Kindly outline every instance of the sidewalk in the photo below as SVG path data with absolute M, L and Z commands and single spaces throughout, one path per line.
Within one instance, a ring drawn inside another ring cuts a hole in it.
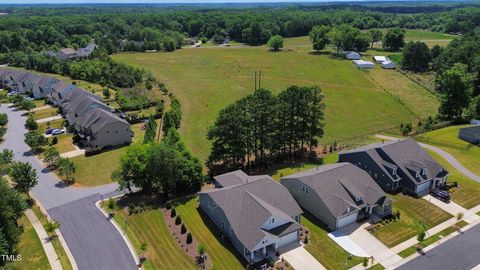
M 452 201 L 448 203 L 443 202 L 435 198 L 430 195 L 427 195 L 422 198 L 428 201 L 432 204 L 440 208 L 455 217 L 460 212 L 464 214 L 463 219 L 465 221 L 469 223 L 471 223 L 475 221 L 480 218 L 477 214 L 476 216 L 477 211 L 468 210 L 459 205 Z
M 45 105 L 37 108 L 32 109 L 31 112 L 34 112 L 50 108 L 53 108 L 49 105 Z
M 59 115 L 54 116 L 41 119 L 36 120 L 37 123 L 43 123 L 57 120 L 62 119 L 62 117 L 59 113 Z
M 51 267 L 54 270 L 61 270 L 63 269 L 61 265 L 58 257 L 52 244 L 49 239 L 48 235 L 44 228 L 36 216 L 31 209 L 26 209 L 25 214 L 31 223 L 37 234 L 40 240 Z

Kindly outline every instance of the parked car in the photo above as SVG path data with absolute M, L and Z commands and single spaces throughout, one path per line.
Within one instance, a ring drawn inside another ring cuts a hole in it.
M 430 195 L 431 195 L 436 198 L 442 201 L 446 202 L 450 201 L 450 196 L 449 192 L 444 190 L 438 189 L 434 189 L 430 191 Z
M 64 133 L 64 130 L 62 129 L 54 129 L 51 134 L 54 135 L 59 135 Z
M 47 128 L 46 132 L 44 133 L 47 135 L 53 134 L 51 133 L 55 130 L 52 128 Z

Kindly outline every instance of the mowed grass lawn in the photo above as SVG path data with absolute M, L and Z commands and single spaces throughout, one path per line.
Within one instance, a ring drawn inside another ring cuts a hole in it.
M 47 258 L 39 238 L 36 233 L 31 224 L 26 216 L 22 216 L 18 222 L 23 229 L 17 249 L 17 254 L 21 255 L 22 259 L 20 261 L 9 263 L 3 268 L 6 270 L 23 270 L 28 269 L 43 270 L 47 270 L 51 269 Z
M 432 151 L 428 150 L 426 151 L 443 167 L 450 172 L 449 181 L 450 182 L 458 181 L 458 187 L 455 191 L 451 193 L 451 199 L 458 204 L 467 209 L 474 207 L 480 204 L 480 183 L 474 181 L 469 178 L 457 170 L 447 162 L 444 158 Z
M 388 247 L 393 247 L 417 235 L 425 229 L 429 229 L 453 217 L 451 215 L 425 200 L 421 198 L 416 199 L 408 195 L 398 194 L 396 195 L 388 195 L 393 201 L 393 211 L 395 212 L 399 210 L 401 214 L 400 220 L 385 225 L 373 234 Z
M 60 153 L 64 153 L 75 150 L 75 148 L 73 144 L 73 134 L 71 133 L 63 133 L 65 134 L 56 135 L 48 138 L 49 143 L 51 143 L 56 136 L 58 143 L 57 143 L 53 145 L 52 146 L 57 149 Z
M 120 157 L 127 151 L 128 147 L 123 147 L 110 150 L 106 150 L 99 154 L 87 157 L 83 155 L 72 158 L 73 161 L 76 167 L 76 170 L 73 176 L 77 184 L 84 186 L 94 186 L 104 184 L 111 182 L 111 173 L 120 166 Z M 145 131 L 140 129 L 143 124 L 131 125 L 131 130 L 135 133 L 131 144 L 143 143 L 143 136 Z
M 301 222 L 304 226 L 308 228 L 309 232 L 308 236 L 309 240 L 309 244 L 306 246 L 306 250 L 319 261 L 322 265 L 328 269 L 348 269 L 361 263 L 363 258 L 353 256 L 350 260 L 349 258 L 349 254 L 332 240 L 327 234 L 329 233 L 324 224 L 312 215 L 306 212 L 303 215 Z
M 142 267 L 147 270 L 152 269 L 179 270 L 182 269 L 196 269 L 195 264 L 177 244 L 164 221 L 163 213 L 159 210 L 147 210 L 137 214 L 129 215 L 123 210 L 116 211 L 114 218 L 117 223 L 127 235 L 138 255 L 142 253 L 140 247 L 143 242 L 147 244 L 146 256 L 147 258 Z M 127 226 L 124 225 L 126 221 Z
M 380 130 L 398 127 L 402 123 L 436 113 L 436 98 L 423 89 L 415 89 L 426 105 L 425 110 L 418 116 L 411 108 L 417 108 L 417 97 L 399 101 L 399 97 L 409 96 L 410 90 L 405 94 L 398 93 L 406 89 L 397 85 L 412 84 L 408 78 L 399 76 L 393 86 L 389 80 L 371 81 L 369 71 L 355 69 L 350 61 L 325 54 L 318 55 L 310 53 L 310 47 L 304 43 L 309 39 L 303 36 L 292 41 L 286 40 L 287 47 L 292 49 L 276 53 L 268 51 L 267 47 L 242 47 L 220 48 L 213 47 L 181 49 L 171 53 L 131 53 L 119 54 L 112 56 L 116 61 L 127 63 L 149 70 L 173 92 L 181 100 L 183 115 L 181 131 L 187 145 L 197 157 L 205 161 L 210 150 L 210 143 L 206 137 L 208 127 L 212 125 L 221 109 L 253 91 L 254 87 L 254 71 L 263 70 L 261 86 L 277 93 L 292 85 L 319 85 L 325 94 L 326 109 L 325 114 L 326 122 L 325 135 L 320 143 L 340 142 L 378 132 Z M 300 44 L 296 49 L 294 43 Z M 395 88 L 388 91 L 384 88 Z M 395 96 L 390 93 L 397 91 Z
M 474 145 L 462 140 L 458 138 L 459 129 L 469 125 L 463 125 L 461 126 L 452 126 L 436 130 L 419 135 L 415 139 L 422 142 L 438 147 L 446 151 L 452 155 L 463 165 L 476 174 L 480 176 L 480 146 Z
M 198 202 L 198 197 L 195 196 L 184 198 L 176 201 L 176 206 L 177 215 L 179 215 L 189 231 L 191 231 L 193 238 L 205 245 L 208 256 L 217 270 L 225 270 L 246 269 L 242 264 L 246 263 L 234 247 L 230 244 L 220 239 L 220 235 L 216 226 L 200 208 L 197 208 Z
M 39 110 L 34 112 L 32 112 L 33 116 L 34 119 L 37 120 L 46 118 L 58 115 L 57 109 L 52 107 L 53 108 L 48 108 Z

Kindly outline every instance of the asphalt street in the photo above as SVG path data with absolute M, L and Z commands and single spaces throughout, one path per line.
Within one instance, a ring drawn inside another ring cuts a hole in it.
M 24 126 L 26 119 L 22 112 L 3 104 L 0 107 L 0 112 L 8 114 L 8 127 L 5 139 L 0 145 L 0 150 L 7 148 L 13 150 L 15 160 L 30 163 L 37 170 L 38 184 L 32 190 L 35 197 L 43 206 L 51 216 L 61 224 L 60 230 L 67 243 L 80 270 L 101 269 L 124 270 L 137 269 L 135 262 L 126 244 L 116 229 L 96 207 L 94 202 L 113 194 L 121 194 L 116 183 L 92 188 L 75 188 L 63 185 L 55 174 L 48 171 L 38 159 L 30 154 L 29 148 L 24 142 L 24 135 L 27 131 Z

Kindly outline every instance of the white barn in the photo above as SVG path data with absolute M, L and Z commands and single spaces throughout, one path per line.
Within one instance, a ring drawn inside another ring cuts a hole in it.
M 359 69 L 370 69 L 374 68 L 374 63 L 370 62 L 371 61 L 357 60 L 353 60 L 354 65 Z

